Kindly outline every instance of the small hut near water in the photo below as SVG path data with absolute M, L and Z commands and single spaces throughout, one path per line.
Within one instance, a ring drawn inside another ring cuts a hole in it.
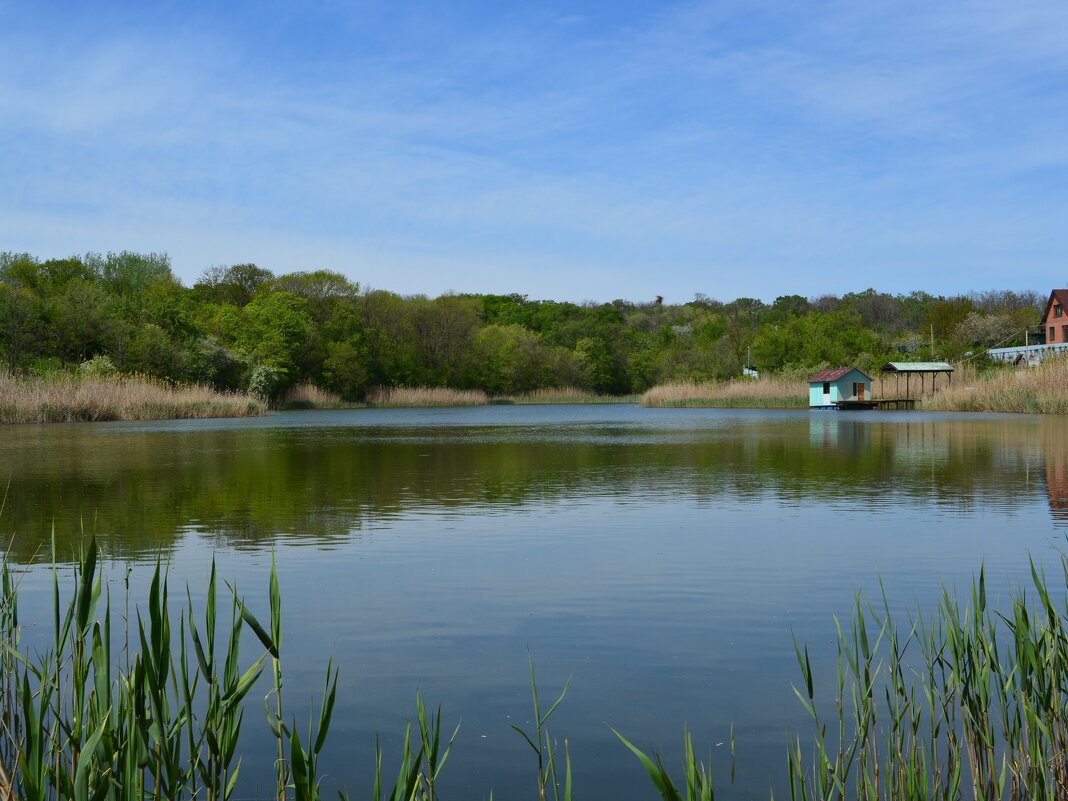
M 843 367 L 823 371 L 809 378 L 809 390 L 810 408 L 831 409 L 838 408 L 838 403 L 846 401 L 863 401 L 871 399 L 871 387 L 872 377 L 855 367 Z

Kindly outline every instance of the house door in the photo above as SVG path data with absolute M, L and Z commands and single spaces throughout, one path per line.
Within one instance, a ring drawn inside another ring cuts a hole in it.
M 827 406 L 831 405 L 831 386 L 830 382 L 823 382 L 823 405 Z
M 862 401 L 865 400 L 865 383 L 857 383 L 857 395 L 858 399 Z

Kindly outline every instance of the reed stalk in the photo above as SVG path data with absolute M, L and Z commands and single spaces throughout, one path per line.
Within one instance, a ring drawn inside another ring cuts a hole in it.
M 518 733 L 532 749 L 537 763 L 537 785 L 539 801 L 547 801 L 547 789 L 552 789 L 554 801 L 572 801 L 572 777 L 570 756 L 567 741 L 564 741 L 565 765 L 564 785 L 561 789 L 556 764 L 559 748 L 557 742 L 551 737 L 547 728 L 548 721 L 564 699 L 570 685 L 571 677 L 567 679 L 560 693 L 543 714 L 540 702 L 533 659 L 528 653 L 531 692 L 533 703 L 533 729 L 529 732 L 513 724 L 512 729 Z

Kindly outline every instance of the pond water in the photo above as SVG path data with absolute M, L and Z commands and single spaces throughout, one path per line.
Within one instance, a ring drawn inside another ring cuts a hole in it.
M 321 762 L 327 782 L 366 796 L 370 789 L 375 732 L 380 733 L 390 775 L 405 720 L 413 714 L 416 689 L 462 729 L 440 785 L 447 798 L 534 798 L 534 763 L 529 748 L 510 727 L 530 723 L 528 652 L 534 658 L 543 699 L 573 681 L 549 728 L 571 748 L 577 798 L 652 799 L 656 794 L 638 763 L 615 738 L 609 725 L 678 765 L 684 724 L 726 779 L 726 742 L 733 724 L 738 760 L 734 798 L 784 797 L 786 731 L 805 722 L 790 683 L 799 681 L 791 637 L 810 644 L 818 677 L 833 679 L 834 616 L 849 617 L 856 589 L 878 594 L 881 579 L 893 609 L 930 608 L 943 584 L 964 588 L 984 563 L 991 597 L 1003 599 L 1027 579 L 1029 558 L 1056 570 L 1068 528 L 1068 419 L 1047 417 L 727 410 L 654 410 L 620 404 L 284 413 L 252 420 L 5 427 L 0 432 L 0 467 L 9 486 L 0 524 L 11 558 L 21 566 L 24 618 L 48 621 L 48 556 L 53 525 L 59 556 L 71 555 L 87 532 L 95 531 L 119 592 L 128 565 L 135 596 L 158 555 L 169 564 L 171 582 L 201 598 L 211 558 L 256 609 L 264 610 L 271 554 L 276 557 L 283 593 L 288 709 L 305 721 L 330 656 L 342 667 L 334 727 Z M 271 758 L 259 697 L 246 713 L 242 797 L 270 796 Z

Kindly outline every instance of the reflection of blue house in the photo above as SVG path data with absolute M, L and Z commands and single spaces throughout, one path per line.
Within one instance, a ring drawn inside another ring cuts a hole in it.
M 836 409 L 836 404 L 841 401 L 858 401 L 871 400 L 871 377 L 857 368 L 846 367 L 841 368 L 825 370 L 811 377 L 809 393 L 810 408 Z

